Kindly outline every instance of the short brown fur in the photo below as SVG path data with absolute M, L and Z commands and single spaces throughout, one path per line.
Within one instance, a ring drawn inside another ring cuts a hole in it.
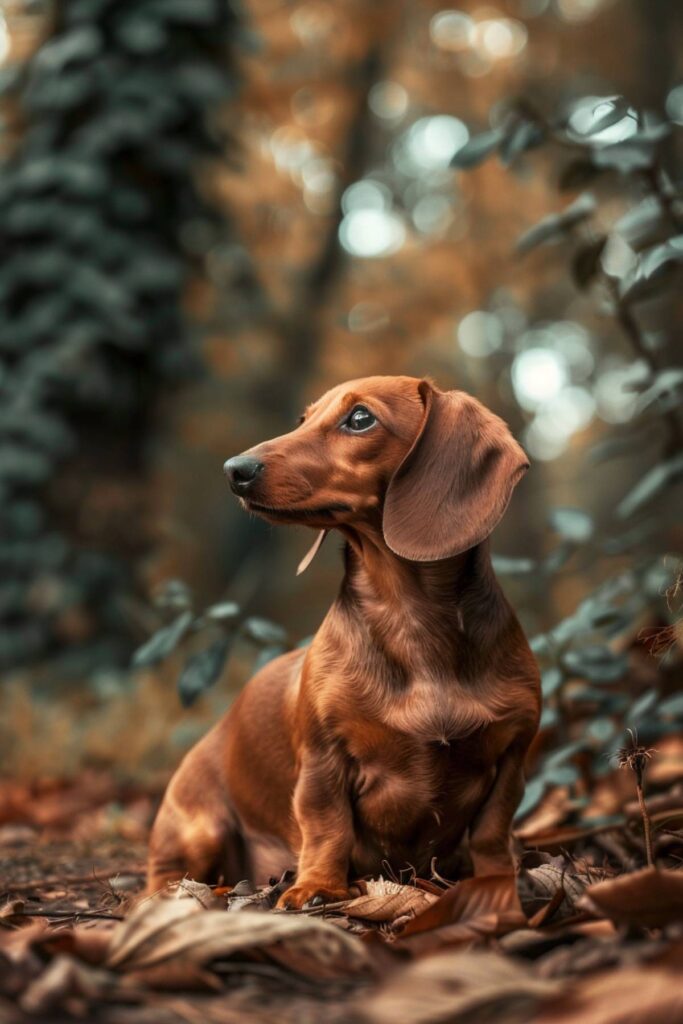
M 281 906 L 297 908 L 316 897 L 331 901 L 346 897 L 353 878 L 408 868 L 425 874 L 433 857 L 443 875 L 457 874 L 466 847 L 475 874 L 513 871 L 509 842 L 512 817 L 523 792 L 523 760 L 539 723 L 540 693 L 537 667 L 518 621 L 502 593 L 491 568 L 487 541 L 529 463 L 503 422 L 463 392 L 441 392 L 429 381 L 405 377 L 374 377 L 342 384 L 311 405 L 297 430 L 248 451 L 265 467 L 242 504 L 271 521 L 339 529 L 346 541 L 346 570 L 341 590 L 309 647 L 276 658 L 253 677 L 225 716 L 186 757 L 168 787 L 150 839 L 148 890 L 187 874 L 200 880 L 252 878 L 259 883 L 296 865 L 296 883 L 280 899 Z M 368 408 L 378 422 L 363 434 L 351 434 L 343 422 L 358 404 Z

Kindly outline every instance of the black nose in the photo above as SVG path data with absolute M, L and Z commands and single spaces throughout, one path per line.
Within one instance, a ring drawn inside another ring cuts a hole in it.
M 244 494 L 249 490 L 264 468 L 264 464 L 253 457 L 241 455 L 227 460 L 224 465 L 224 471 L 228 477 L 231 489 L 237 494 Z

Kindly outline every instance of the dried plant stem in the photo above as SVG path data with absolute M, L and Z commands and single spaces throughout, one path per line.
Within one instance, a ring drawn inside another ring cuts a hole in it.
M 617 762 L 620 768 L 630 770 L 634 774 L 637 794 L 643 825 L 647 863 L 649 867 L 655 867 L 653 851 L 651 821 L 644 797 L 644 777 L 647 765 L 656 750 L 638 745 L 636 736 L 630 728 L 631 746 L 622 748 L 617 752 Z
M 647 863 L 649 867 L 655 867 L 654 862 L 651 827 L 651 821 L 645 801 L 641 777 L 636 783 L 636 788 L 643 824 L 644 835 Z

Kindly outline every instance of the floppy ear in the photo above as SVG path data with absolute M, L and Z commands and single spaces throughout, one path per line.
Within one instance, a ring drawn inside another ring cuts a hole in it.
M 514 488 L 529 466 L 526 454 L 512 436 L 506 424 L 472 397 L 460 391 L 442 392 L 424 379 L 418 386 L 425 408 L 422 424 L 414 443 L 390 481 L 384 502 L 383 531 L 386 544 L 399 556 L 414 561 L 435 561 L 456 555 L 480 543 L 491 533 L 505 512 Z

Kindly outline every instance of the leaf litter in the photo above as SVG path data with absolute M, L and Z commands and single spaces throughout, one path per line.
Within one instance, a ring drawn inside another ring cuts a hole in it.
M 175 1024 L 179 1021 L 237 1022 L 268 1021 L 297 1024 L 324 1019 L 332 1024 L 436 1024 L 441 1021 L 557 1024 L 639 1024 L 654 1019 L 683 1024 L 680 972 L 683 965 L 683 799 L 678 772 L 656 772 L 656 758 L 648 775 L 653 792 L 647 794 L 655 866 L 648 867 L 639 800 L 634 800 L 633 782 L 617 770 L 603 780 L 591 806 L 610 812 L 585 824 L 568 801 L 550 789 L 546 805 L 521 823 L 517 834 L 518 874 L 448 881 L 434 864 L 432 877 L 359 879 L 354 899 L 292 913 L 276 909 L 277 899 L 292 881 L 291 872 L 258 889 L 245 880 L 233 886 L 212 887 L 188 878 L 151 897 L 142 897 L 145 830 L 153 815 L 154 797 L 129 787 L 119 791 L 115 820 L 106 809 L 117 788 L 111 780 L 91 780 L 80 794 L 57 784 L 38 794 L 30 812 L 15 784 L 5 799 L 0 844 L 5 866 L 0 884 L 0 1022 L 81 1019 L 104 1024 Z M 147 819 L 139 811 L 143 800 L 149 801 Z

